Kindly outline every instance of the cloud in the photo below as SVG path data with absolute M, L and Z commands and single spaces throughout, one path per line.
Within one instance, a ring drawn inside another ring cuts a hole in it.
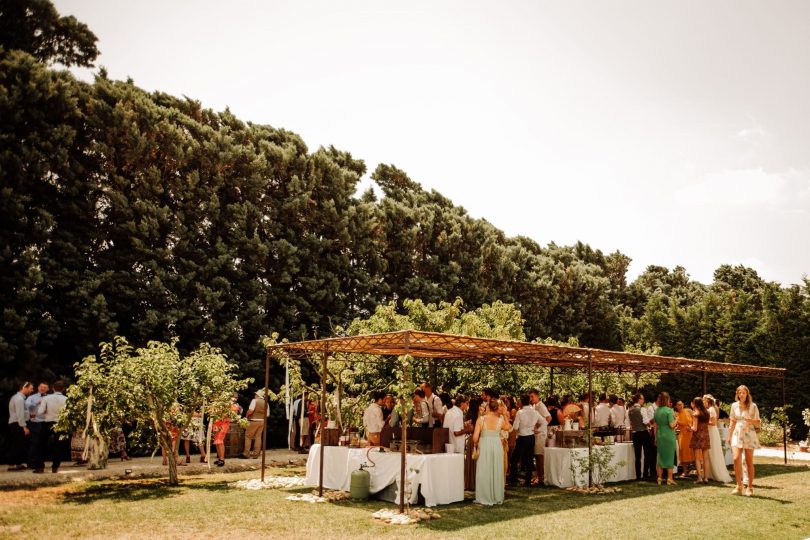
M 726 207 L 755 207 L 789 213 L 807 213 L 810 209 L 810 170 L 800 171 L 792 169 L 782 172 L 769 172 L 761 168 L 727 170 L 706 174 L 700 182 L 685 186 L 675 192 L 675 198 L 678 202 L 687 204 Z
M 735 137 L 747 141 L 757 139 L 765 138 L 770 136 L 770 134 L 759 126 L 753 127 L 747 127 L 742 129 L 736 133 Z
M 756 118 L 749 114 L 748 117 L 749 121 L 749 125 L 741 129 L 735 134 L 734 138 L 741 140 L 743 142 L 753 142 L 764 139 L 768 139 L 772 137 L 771 133 L 763 128 L 757 120 Z

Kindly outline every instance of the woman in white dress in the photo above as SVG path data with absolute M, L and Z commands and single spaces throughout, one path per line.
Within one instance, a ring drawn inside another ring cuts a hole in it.
M 745 491 L 746 496 L 753 496 L 754 466 L 753 456 L 754 450 L 760 448 L 756 430 L 762 425 L 757 405 L 753 401 L 749 390 L 746 386 L 742 385 L 736 389 L 736 402 L 732 404 L 730 416 L 730 423 L 728 441 L 733 453 L 735 476 L 737 484 L 731 494 L 740 495 L 743 489 L 742 458 L 744 454 L 746 464 L 748 485 Z
M 708 465 L 707 478 L 724 483 L 730 483 L 732 480 L 725 465 L 725 457 L 719 430 L 717 426 L 718 414 L 713 397 L 709 395 L 703 397 L 704 404 L 709 414 L 708 431 L 711 446 L 709 452 L 710 456 Z

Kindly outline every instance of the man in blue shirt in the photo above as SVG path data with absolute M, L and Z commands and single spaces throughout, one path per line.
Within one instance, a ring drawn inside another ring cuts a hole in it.
M 40 382 L 36 392 L 31 393 L 26 399 L 25 404 L 29 414 L 28 427 L 30 431 L 28 455 L 28 466 L 33 468 L 33 464 L 44 458 L 45 447 L 47 439 L 42 436 L 43 419 L 41 415 L 38 415 L 38 409 L 43 398 L 48 395 L 50 385 L 46 382 Z

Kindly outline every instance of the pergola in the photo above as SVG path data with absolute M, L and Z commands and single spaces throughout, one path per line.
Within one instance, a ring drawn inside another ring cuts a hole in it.
M 320 339 L 272 345 L 267 349 L 265 389 L 269 387 L 269 368 L 271 356 L 282 351 L 293 357 L 321 358 L 321 410 L 325 411 L 328 359 L 330 354 L 351 354 L 343 361 L 377 361 L 385 357 L 409 357 L 429 359 L 446 366 L 483 367 L 506 369 L 534 368 L 566 368 L 587 371 L 589 392 L 592 393 L 592 372 L 641 373 L 681 373 L 702 374 L 705 394 L 707 375 L 712 374 L 750 376 L 780 379 L 784 404 L 784 383 L 785 369 L 743 364 L 736 364 L 702 360 L 530 342 L 486 338 L 411 330 Z M 323 492 L 323 470 L 324 448 L 320 453 L 319 494 Z M 405 485 L 405 444 L 401 450 L 401 486 Z M 400 489 L 400 512 L 404 507 L 404 489 Z M 787 464 L 786 435 L 783 430 L 784 457 Z M 589 454 L 592 447 L 591 435 L 588 429 Z M 406 439 L 406 427 L 403 422 L 402 437 Z M 264 475 L 264 452 L 262 462 L 262 479 Z M 405 378 L 411 377 L 405 368 Z

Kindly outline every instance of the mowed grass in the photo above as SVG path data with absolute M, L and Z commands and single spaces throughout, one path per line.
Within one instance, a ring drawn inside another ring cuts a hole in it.
M 284 500 L 290 493 L 308 493 L 311 489 L 248 491 L 233 489 L 228 484 L 240 479 L 257 477 L 256 472 L 184 477 L 180 486 L 173 488 L 158 480 L 86 482 L 53 487 L 0 489 L 0 538 L 25 537 L 48 538 L 176 538 L 202 535 L 209 538 L 267 537 L 272 538 L 473 538 L 639 538 L 786 539 L 810 538 L 810 468 L 806 465 L 782 465 L 773 460 L 759 460 L 755 498 L 730 496 L 731 486 L 698 486 L 684 480 L 674 488 L 645 483 L 624 483 L 620 494 L 601 496 L 575 494 L 560 489 L 509 489 L 505 505 L 487 509 L 468 501 L 438 508 L 442 519 L 405 527 L 388 525 L 373 520 L 369 514 L 389 504 L 379 501 L 314 504 Z M 304 474 L 302 469 L 269 470 L 270 475 Z

